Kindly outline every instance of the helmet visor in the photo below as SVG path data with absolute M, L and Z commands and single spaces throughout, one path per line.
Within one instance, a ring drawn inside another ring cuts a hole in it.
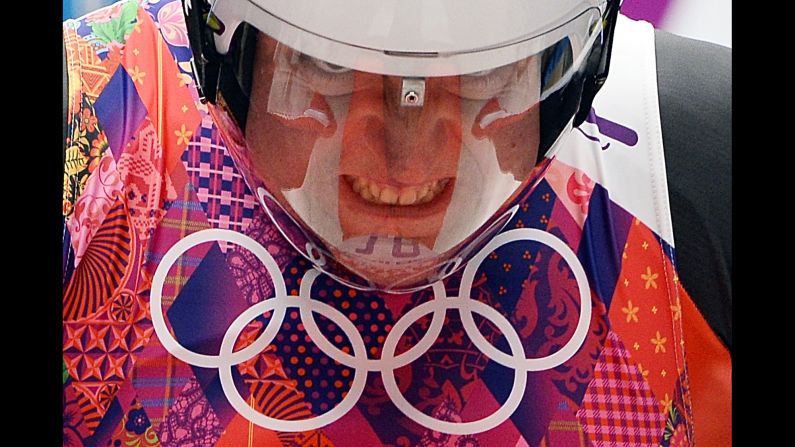
M 560 135 L 544 136 L 542 103 L 566 86 L 579 69 L 601 27 L 599 11 L 591 8 L 550 33 L 513 44 L 499 51 L 513 55 L 509 61 L 490 66 L 488 57 L 467 54 L 465 59 L 427 57 L 416 71 L 389 73 L 383 55 L 369 59 L 366 51 L 344 65 L 331 54 L 310 54 L 274 37 L 274 33 L 251 27 L 235 43 L 242 73 L 237 76 L 248 99 L 244 114 L 232 114 L 222 107 L 211 109 L 224 130 L 230 150 L 250 187 L 257 193 L 270 215 L 294 246 L 332 275 L 359 287 L 401 292 L 424 286 L 452 272 L 488 233 L 499 231 L 507 221 L 505 212 L 537 176 L 537 164 L 550 147 L 540 141 L 556 141 Z M 477 71 L 456 72 L 462 67 L 477 67 Z

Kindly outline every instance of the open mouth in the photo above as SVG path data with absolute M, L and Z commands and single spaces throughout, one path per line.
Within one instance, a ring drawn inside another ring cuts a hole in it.
M 344 179 L 359 196 L 368 202 L 380 205 L 388 205 L 409 206 L 422 204 L 430 202 L 444 191 L 449 182 L 449 178 L 440 179 L 425 183 L 421 185 L 397 187 L 380 183 L 364 177 L 351 175 L 345 175 Z

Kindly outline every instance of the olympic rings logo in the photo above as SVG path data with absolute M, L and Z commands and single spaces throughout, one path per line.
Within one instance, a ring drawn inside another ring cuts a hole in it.
M 406 313 L 396 322 L 384 341 L 381 357 L 375 360 L 368 357 L 364 341 L 353 323 L 341 311 L 311 297 L 312 284 L 321 273 L 314 269 L 305 273 L 297 296 L 288 294 L 277 263 L 264 247 L 249 237 L 231 230 L 209 229 L 194 233 L 181 240 L 168 250 L 153 277 L 150 305 L 154 329 L 165 349 L 181 361 L 195 366 L 219 369 L 222 388 L 227 399 L 239 414 L 251 422 L 268 429 L 286 432 L 308 431 L 328 425 L 344 416 L 358 401 L 364 390 L 368 372 L 380 373 L 386 392 L 396 407 L 407 417 L 429 429 L 448 434 L 463 435 L 482 432 L 497 426 L 509 418 L 517 408 L 525 392 L 528 372 L 552 369 L 564 363 L 579 350 L 588 333 L 592 310 L 590 288 L 583 268 L 573 251 L 560 239 L 542 230 L 522 228 L 499 234 L 482 249 L 464 269 L 458 297 L 448 297 L 441 281 L 433 284 L 434 299 L 421 304 Z M 471 287 L 477 268 L 489 253 L 504 245 L 519 240 L 531 240 L 545 244 L 560 254 L 569 265 L 576 278 L 581 303 L 578 324 L 571 339 L 555 353 L 539 358 L 526 358 L 520 337 L 507 318 L 493 308 L 470 297 Z M 181 345 L 171 334 L 166 324 L 162 307 L 162 292 L 169 269 L 183 253 L 199 244 L 216 241 L 231 242 L 249 250 L 266 266 L 274 286 L 275 296 L 253 305 L 236 318 L 224 335 L 218 355 L 207 355 L 194 352 Z M 297 308 L 307 333 L 319 349 L 334 360 L 355 370 L 351 388 L 338 406 L 321 415 L 303 420 L 282 420 L 269 417 L 254 410 L 238 392 L 233 382 L 232 367 L 256 356 L 274 340 L 281 326 L 288 308 Z M 467 334 L 475 345 L 492 360 L 514 371 L 513 388 L 506 401 L 497 411 L 479 420 L 467 422 L 453 422 L 436 419 L 415 408 L 400 392 L 394 374 L 395 369 L 408 365 L 423 355 L 440 335 L 447 310 L 457 310 Z M 318 328 L 314 314 L 319 314 L 332 321 L 346 334 L 353 348 L 353 355 L 342 351 L 331 343 Z M 413 323 L 429 313 L 432 320 L 426 333 L 417 344 L 399 355 L 395 354 L 400 339 Z M 477 328 L 473 313 L 490 320 L 507 339 L 511 354 L 506 354 L 487 341 Z M 235 352 L 234 344 L 248 323 L 267 312 L 273 313 L 261 335 L 247 347 Z

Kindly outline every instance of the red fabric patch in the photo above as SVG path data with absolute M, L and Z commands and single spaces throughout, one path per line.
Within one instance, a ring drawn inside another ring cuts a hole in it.
M 639 370 L 650 386 L 661 405 L 660 411 L 671 406 L 677 381 L 684 368 L 682 351 L 681 312 L 678 297 L 675 271 L 653 232 L 635 218 L 624 247 L 622 267 L 611 303 L 609 315 L 613 330 L 625 344 Z

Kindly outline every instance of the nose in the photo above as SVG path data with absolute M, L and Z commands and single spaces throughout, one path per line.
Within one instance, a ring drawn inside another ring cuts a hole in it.
M 402 105 L 402 78 L 361 73 L 356 74 L 353 94 L 343 137 L 343 152 L 355 152 L 369 158 L 364 162 L 370 166 L 369 175 L 396 185 L 418 185 L 429 181 L 455 176 L 461 147 L 461 109 L 457 77 L 426 79 L 424 102 L 422 106 L 414 107 Z

